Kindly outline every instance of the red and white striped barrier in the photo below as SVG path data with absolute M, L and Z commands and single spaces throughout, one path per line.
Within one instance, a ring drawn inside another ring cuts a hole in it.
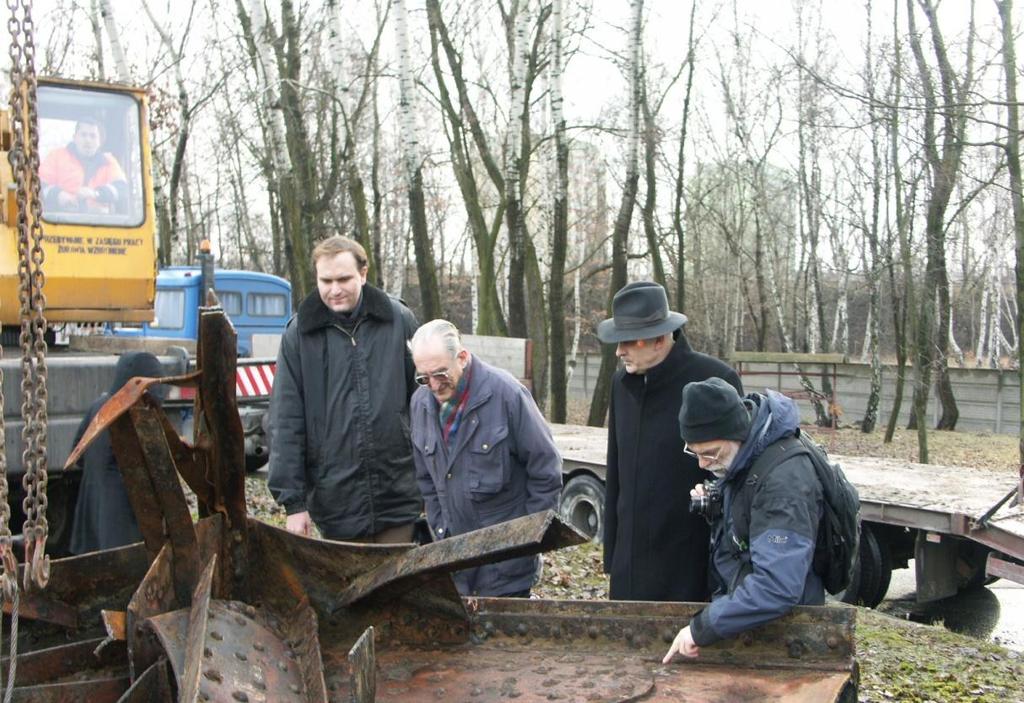
M 254 398 L 267 397 L 271 394 L 276 368 L 275 362 L 244 365 L 239 365 L 236 370 L 236 398 Z M 188 387 L 171 387 L 168 396 L 168 400 L 192 400 L 195 396 L 195 389 Z

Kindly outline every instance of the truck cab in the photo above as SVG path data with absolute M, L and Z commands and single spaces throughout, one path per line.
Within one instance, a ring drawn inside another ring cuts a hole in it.
M 241 270 L 219 269 L 215 273 L 214 288 L 222 306 L 235 328 L 238 340 L 238 357 L 250 357 L 253 353 L 253 334 L 281 334 L 291 315 L 291 285 L 285 279 L 269 274 Z M 196 340 L 198 336 L 198 309 L 202 303 L 203 285 L 201 268 L 197 266 L 177 266 L 161 269 L 157 276 L 154 320 L 137 327 L 119 327 L 114 330 L 115 336 L 137 336 L 170 339 Z

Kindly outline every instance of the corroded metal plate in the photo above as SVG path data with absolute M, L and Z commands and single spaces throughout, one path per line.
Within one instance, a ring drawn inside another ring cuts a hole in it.
M 250 606 L 234 602 L 210 601 L 199 684 L 199 697 L 203 700 L 232 702 L 245 701 L 249 703 L 300 701 L 306 700 L 295 652 L 270 629 L 256 620 L 256 611 Z M 184 673 L 187 632 L 190 614 L 188 608 L 151 617 L 146 625 L 153 630 L 166 650 L 176 678 L 180 681 Z

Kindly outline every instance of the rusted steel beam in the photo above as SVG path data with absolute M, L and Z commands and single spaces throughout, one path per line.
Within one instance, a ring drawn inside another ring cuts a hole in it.
M 204 517 L 215 512 L 213 485 L 206 475 L 202 463 L 197 455 L 200 451 L 183 440 L 165 413 L 159 413 L 165 436 L 178 472 L 186 483 L 196 496 L 199 507 L 200 517 Z
M 190 602 L 192 593 L 199 579 L 199 557 L 196 536 L 188 506 L 182 491 L 171 453 L 158 416 L 159 410 L 145 403 L 140 403 L 130 409 L 130 417 L 144 457 L 153 488 L 163 519 L 166 534 L 173 552 L 172 579 L 179 605 L 185 606 Z
M 172 566 L 171 562 L 172 554 L 170 545 L 165 545 L 141 580 L 127 607 L 127 638 L 131 671 L 134 678 L 154 664 L 161 656 L 161 646 L 143 624 L 149 617 L 178 608 L 171 574 Z
M 237 334 L 220 307 L 201 310 L 197 361 L 203 372 L 195 402 L 196 432 L 196 445 L 207 449 L 205 469 L 212 485 L 216 504 L 225 507 L 229 540 L 221 554 L 220 567 L 221 578 L 235 598 L 246 599 L 249 587 L 247 579 L 248 541 L 246 522 L 244 432 L 238 411 L 235 392 L 237 359 L 235 354 L 224 351 L 237 349 Z
M 125 694 L 119 699 L 118 703 L 173 703 L 172 692 L 167 670 L 168 666 L 166 659 L 161 658 L 147 669 L 134 682 Z
M 319 638 L 318 619 L 307 598 L 303 598 L 294 612 L 285 615 L 282 625 L 285 640 L 295 653 L 306 701 L 308 703 L 327 703 L 328 699 Z
M 194 386 L 201 373 L 197 371 L 186 375 L 160 378 L 135 377 L 131 379 L 101 407 L 90 423 L 78 444 L 74 448 L 64 465 L 64 469 L 68 469 L 76 463 L 85 449 L 103 430 L 111 427 L 116 419 L 126 413 L 144 394 L 149 387 L 159 384 L 182 386 Z
M 359 638 L 348 653 L 348 659 L 350 667 L 351 702 L 356 703 L 373 703 L 376 699 L 376 662 L 374 642 L 374 627 L 369 627 Z
M 147 550 L 151 558 L 155 558 L 163 546 L 165 539 L 163 518 L 158 499 L 147 466 L 141 442 L 129 415 L 123 415 L 114 419 L 113 423 L 109 428 L 112 447 L 123 478 L 123 482 Z
M 213 576 L 217 559 L 214 554 L 205 567 L 193 594 L 188 623 L 188 631 L 184 654 L 184 665 L 181 677 L 178 681 L 179 698 L 184 701 L 198 701 L 200 690 L 200 669 L 203 663 L 203 657 L 207 636 L 208 615 L 211 598 Z
M 101 613 L 102 620 L 107 633 L 107 640 L 120 641 L 127 641 L 127 636 L 126 632 L 127 624 L 127 615 L 126 611 L 103 610 Z
M 705 604 L 614 601 L 570 601 L 481 598 L 465 598 L 474 629 L 480 639 L 510 645 L 539 648 L 555 645 L 576 651 L 618 651 L 634 653 L 653 662 L 659 662 L 676 635 Z M 739 664 L 745 668 L 764 668 L 848 671 L 853 667 L 855 608 L 797 607 L 789 615 L 733 638 L 701 648 L 700 659 L 703 664 Z
M 18 655 L 15 685 L 21 687 L 52 683 L 86 672 L 109 668 L 113 669 L 122 668 L 127 672 L 127 665 L 124 646 L 116 647 L 101 647 L 104 639 L 89 639 Z M 9 657 L 4 657 L 0 662 L 1 670 L 6 674 L 9 669 Z
M 128 676 L 84 681 L 30 686 L 13 689 L 12 703 L 53 703 L 57 700 L 61 703 L 114 703 L 119 700 L 129 686 Z
M 22 592 L 20 595 L 18 609 L 19 617 L 53 623 L 71 630 L 78 629 L 78 609 L 52 597 L 46 596 L 33 592 Z M 2 606 L 3 613 L 10 615 L 13 609 L 12 604 L 5 600 Z
M 346 587 L 342 589 L 335 601 L 335 609 L 346 607 L 386 587 L 391 592 L 413 589 L 425 578 L 440 573 L 448 573 L 469 567 L 552 550 L 584 543 L 588 538 L 559 520 L 554 510 L 526 516 L 413 549 L 400 556 L 390 559 L 373 569 L 359 575 Z
M 255 520 L 249 520 L 251 551 L 249 569 L 261 577 L 252 579 L 251 599 L 277 612 L 286 613 L 293 609 L 295 603 L 307 598 L 318 616 L 321 647 L 340 651 L 342 657 L 368 626 L 376 626 L 378 644 L 396 642 L 408 645 L 440 643 L 457 644 L 468 640 L 470 632 L 464 606 L 449 575 L 444 572 L 427 578 L 412 591 L 388 598 L 368 599 L 336 612 L 335 600 L 339 590 L 359 575 L 413 549 L 410 545 L 373 545 L 336 542 L 306 538 Z

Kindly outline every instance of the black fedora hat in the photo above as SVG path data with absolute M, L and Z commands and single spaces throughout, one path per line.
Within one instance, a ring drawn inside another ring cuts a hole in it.
M 599 323 L 596 334 L 602 343 L 612 343 L 657 337 L 676 330 L 687 322 L 687 317 L 683 314 L 669 310 L 665 289 L 657 283 L 646 281 L 640 281 L 628 284 L 618 291 L 613 298 L 613 317 Z

